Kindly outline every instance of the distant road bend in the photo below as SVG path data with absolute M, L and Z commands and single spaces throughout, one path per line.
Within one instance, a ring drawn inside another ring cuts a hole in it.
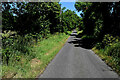
M 119 76 L 108 66 L 104 63 L 105 62 L 101 60 L 92 50 L 83 48 L 79 46 L 75 46 L 78 44 L 73 41 L 78 40 L 80 40 L 80 38 L 76 38 L 77 33 L 75 29 L 63 47 L 51 62 L 47 67 L 45 71 L 38 77 L 41 78 L 118 78 Z

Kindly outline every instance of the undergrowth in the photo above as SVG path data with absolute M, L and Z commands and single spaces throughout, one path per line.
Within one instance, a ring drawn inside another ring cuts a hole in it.
M 3 59 L 2 72 L 2 77 L 5 78 L 34 78 L 41 74 L 44 70 L 47 65 L 54 57 L 62 47 L 64 44 L 69 35 L 67 35 L 64 33 L 57 33 L 53 35 L 49 35 L 49 38 L 44 38 L 41 42 L 41 40 L 39 41 L 35 44 L 30 45 L 30 46 L 23 47 L 23 50 L 27 47 L 28 53 L 23 52 L 16 50 L 18 49 L 14 50 L 12 48 L 8 51 L 14 51 L 14 55 L 11 54 L 9 57 L 9 60 L 8 65 L 5 61 L 7 58 L 4 57 Z M 20 46 L 19 46 L 15 48 L 20 48 Z M 24 44 L 21 44 L 21 48 L 23 45 Z M 5 51 L 4 53 L 6 53 Z M 32 39 L 31 40 L 32 42 Z

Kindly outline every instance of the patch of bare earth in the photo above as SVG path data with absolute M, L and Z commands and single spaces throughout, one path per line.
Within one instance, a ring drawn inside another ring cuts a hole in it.
M 32 68 L 38 65 L 42 64 L 42 63 L 39 59 L 35 58 L 33 60 L 32 58 L 30 65 L 31 63 L 31 68 Z
M 1 78 L 12 78 L 18 73 L 14 72 L 7 72 L 6 75 L 5 75 Z

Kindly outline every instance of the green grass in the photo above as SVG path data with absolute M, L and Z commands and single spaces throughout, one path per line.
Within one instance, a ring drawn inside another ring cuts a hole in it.
M 33 45 L 32 49 L 30 46 L 30 54 L 22 55 L 20 55 L 20 59 L 17 63 L 11 62 L 10 63 L 10 64 L 14 63 L 14 65 L 8 65 L 10 66 L 4 65 L 2 65 L 2 77 L 5 78 L 34 78 L 41 74 L 45 69 L 46 67 L 59 51 L 63 46 L 67 39 L 69 35 L 67 35 L 64 33 L 57 33 L 59 34 L 52 35 L 47 39 L 42 40 L 42 41 L 37 43 L 36 45 Z
M 106 64 L 107 64 L 115 71 L 119 74 L 117 75 L 120 75 L 120 64 L 117 62 L 120 62 L 120 59 L 118 58 L 116 59 L 115 57 L 107 55 L 109 53 L 105 53 L 109 51 L 107 50 L 111 51 L 113 49 L 110 49 L 110 47 L 105 48 L 107 49 L 96 49 L 96 47 L 92 48 L 93 51 L 100 57 L 102 57 L 100 58 L 106 62 Z

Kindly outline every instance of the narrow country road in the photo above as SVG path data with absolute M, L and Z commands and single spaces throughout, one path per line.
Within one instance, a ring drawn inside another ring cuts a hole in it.
M 118 78 L 118 75 L 109 67 L 95 54 L 94 53 L 92 50 L 84 48 L 80 46 L 76 46 L 78 45 L 77 42 L 78 40 L 79 42 L 80 38 L 76 38 L 77 33 L 75 29 L 63 47 L 51 62 L 47 67 L 45 71 L 38 77 L 41 78 Z

